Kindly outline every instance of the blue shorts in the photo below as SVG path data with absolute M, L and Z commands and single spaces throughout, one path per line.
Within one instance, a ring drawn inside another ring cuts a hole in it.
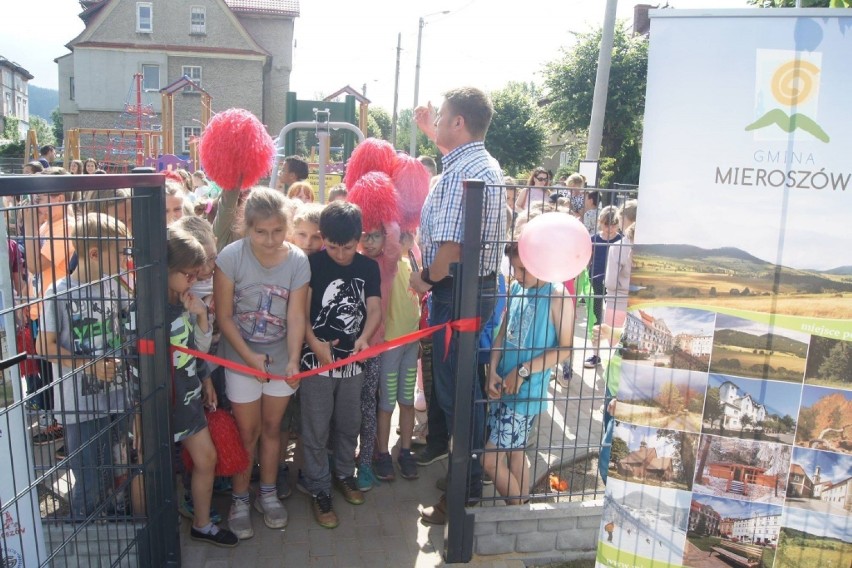
M 488 424 L 490 430 L 489 441 L 499 449 L 524 449 L 534 423 L 535 415 L 528 416 L 516 413 L 503 403 L 498 402 L 490 405 Z

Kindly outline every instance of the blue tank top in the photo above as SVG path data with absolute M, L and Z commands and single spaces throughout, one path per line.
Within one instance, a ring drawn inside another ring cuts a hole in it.
M 547 349 L 556 347 L 558 343 L 558 336 L 556 328 L 551 318 L 551 296 L 554 292 L 554 285 L 550 283 L 537 288 L 524 289 L 518 282 L 513 282 L 510 288 L 508 303 L 506 336 L 503 344 L 504 350 L 497 368 L 499 376 L 505 377 L 521 365 L 540 355 Z M 524 382 L 517 395 L 503 395 L 501 400 L 516 413 L 527 416 L 539 414 L 547 405 L 546 400 L 551 369 L 531 374 Z

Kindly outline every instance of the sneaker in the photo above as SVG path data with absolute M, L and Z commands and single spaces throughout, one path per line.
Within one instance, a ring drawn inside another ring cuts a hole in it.
M 190 520 L 194 520 L 194 505 L 191 499 L 182 499 L 178 511 L 181 516 Z M 216 525 L 222 522 L 222 518 L 219 512 L 217 511 L 211 506 L 209 513 L 209 520 Z
M 417 469 L 417 464 L 416 459 L 410 450 L 401 449 L 398 456 L 398 463 L 401 475 L 404 479 L 411 480 L 417 479 L 419 476 Z
M 366 466 L 359 466 L 357 473 L 357 481 L 358 489 L 363 493 L 371 490 L 374 486 L 378 485 L 378 481 L 373 471 L 372 467 Z
M 322 528 L 332 529 L 337 527 L 339 523 L 338 517 L 334 512 L 332 508 L 332 499 L 329 491 L 323 491 L 312 497 L 312 508 L 317 522 Z
M 55 423 L 46 427 L 40 432 L 32 436 L 33 444 L 37 445 L 41 445 L 64 439 L 64 430 L 62 425 Z
M 428 422 L 423 422 L 414 426 L 411 441 L 411 445 L 423 446 L 427 444 L 426 438 L 428 434 Z
M 432 506 L 424 508 L 420 511 L 421 519 L 424 523 L 429 524 L 442 525 L 446 524 L 446 496 L 445 494 L 440 497 L 439 502 Z
M 573 378 L 573 370 L 570 364 L 566 362 L 566 363 L 562 365 L 561 372 L 557 371 L 556 380 L 557 384 L 563 388 L 567 389 L 569 387 L 571 379 Z
M 61 445 L 55 450 L 54 455 L 55 459 L 60 461 L 65 459 L 67 456 L 66 450 L 64 445 Z
M 235 534 L 229 530 L 220 528 L 217 528 L 216 532 L 208 534 L 198 531 L 195 527 L 191 527 L 190 534 L 190 538 L 195 541 L 204 542 L 220 547 L 231 548 L 236 547 L 240 541 Z
M 241 540 L 252 538 L 254 534 L 251 522 L 249 505 L 241 500 L 232 500 L 232 503 L 228 519 L 228 528 Z
M 275 529 L 283 528 L 287 525 L 288 519 L 287 509 L 282 505 L 275 493 L 268 494 L 259 494 L 254 502 L 254 508 L 263 515 L 264 522 L 268 528 Z
M 374 463 L 375 475 L 379 480 L 386 481 L 393 481 L 395 478 L 395 474 L 392 457 L 389 453 L 383 453 L 378 455 L 378 456 Z
M 291 496 L 292 492 L 289 483 L 289 467 L 285 464 L 280 464 L 279 466 L 276 483 L 277 487 L 277 495 L 279 499 L 285 499 Z
M 359 490 L 357 481 L 354 475 L 342 478 L 342 479 L 334 475 L 334 482 L 337 488 L 341 493 L 347 502 L 353 505 L 359 505 L 364 503 L 364 498 L 363 493 Z
M 594 355 L 586 359 L 584 363 L 584 367 L 590 369 L 596 368 L 601 362 L 601 357 Z
M 481 477 L 483 486 L 484 485 L 493 485 L 494 482 L 486 472 L 483 472 Z
M 420 389 L 416 389 L 415 395 L 414 406 L 416 411 L 423 412 L 427 411 L 427 405 L 424 393 Z
M 445 448 L 441 450 L 437 450 L 427 445 L 420 451 L 416 454 L 416 462 L 418 466 L 426 466 L 440 460 L 448 458 L 448 450 Z

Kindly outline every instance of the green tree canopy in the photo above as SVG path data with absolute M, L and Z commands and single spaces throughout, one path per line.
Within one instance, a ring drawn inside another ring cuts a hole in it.
M 370 107 L 368 113 L 368 135 L 374 137 L 389 141 L 391 136 L 391 127 L 392 121 L 390 116 L 386 110 L 380 107 Z
M 64 122 L 63 117 L 58 107 L 56 107 L 51 114 L 52 128 L 55 140 L 58 145 L 64 145 Z
M 600 185 L 606 188 L 611 181 L 638 184 L 641 135 L 647 73 L 647 40 L 642 36 L 632 36 L 622 21 L 615 29 L 612 59 L 601 149 L 601 168 L 603 175 Z M 550 102 L 546 110 L 547 117 L 562 131 L 586 131 L 590 121 L 600 42 L 602 33 L 599 29 L 593 32 L 578 35 L 578 42 L 574 47 L 564 50 L 560 58 L 548 63 L 545 70 L 545 83 Z
M 611 454 L 610 459 L 611 463 L 618 463 L 622 459 L 627 456 L 630 452 L 629 448 L 626 442 L 620 438 L 613 438 L 611 446 Z
M 540 164 L 546 145 L 548 132 L 538 108 L 534 88 L 522 83 L 510 82 L 507 86 L 490 94 L 495 112 L 493 119 L 486 138 L 486 148 L 500 163 L 503 169 L 513 176 L 517 176 L 519 172 L 530 170 Z
M 848 382 L 852 382 L 852 347 L 848 342 L 840 341 L 835 344 L 830 350 L 827 357 L 819 367 L 818 373 L 820 379 Z
M 54 133 L 53 126 L 47 122 L 44 118 L 36 115 L 31 115 L 29 123 L 30 129 L 35 130 L 39 146 L 43 146 L 47 144 L 56 144 L 56 140 Z

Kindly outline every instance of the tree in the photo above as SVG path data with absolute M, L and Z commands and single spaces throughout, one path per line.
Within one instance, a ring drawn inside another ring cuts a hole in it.
M 743 415 L 740 420 L 741 426 L 741 433 L 744 432 L 744 431 L 747 426 L 751 426 L 754 424 L 754 420 L 749 416 L 747 415 Z
M 601 149 L 601 169 L 604 174 L 600 185 L 605 186 L 604 180 L 636 184 L 639 177 L 639 146 L 641 139 L 647 72 L 647 41 L 644 37 L 631 35 L 624 22 L 615 29 L 609 89 L 607 100 Z M 545 71 L 545 85 L 550 95 L 550 102 L 546 110 L 547 115 L 556 126 L 567 132 L 586 131 L 590 121 L 601 34 L 600 30 L 578 35 L 578 42 L 573 48 L 565 50 L 560 58 L 547 64 Z M 605 163 L 606 157 L 615 161 Z
M 51 114 L 52 128 L 56 144 L 60 146 L 64 144 L 64 122 L 63 117 L 58 107 L 53 110 Z
M 392 121 L 390 116 L 386 110 L 380 107 L 370 107 L 368 113 L 368 127 L 369 135 L 378 138 L 389 141 L 391 137 L 391 127 Z M 375 132 L 371 131 L 375 127 Z
M 680 413 L 684 408 L 684 399 L 678 388 L 672 383 L 666 383 L 662 388 L 657 398 L 657 402 L 665 414 L 674 415 Z
M 798 427 L 796 433 L 796 440 L 803 442 L 811 439 L 814 437 L 817 420 L 817 411 L 813 408 L 802 408 L 799 415 Z
M 612 441 L 611 450 L 610 463 L 614 463 L 616 464 L 630 453 L 629 447 L 625 441 L 615 436 Z
M 535 92 L 533 88 L 522 83 L 510 82 L 507 86 L 490 94 L 495 111 L 493 119 L 486 138 L 486 148 L 499 162 L 502 168 L 514 177 L 520 172 L 533 168 L 541 163 L 547 139 L 547 131 L 536 103 Z
M 696 449 L 697 435 L 675 430 L 659 429 L 657 432 L 657 439 L 665 439 L 672 444 L 674 450 L 673 455 L 673 466 L 677 473 L 678 480 L 685 483 L 691 488 L 693 478 L 696 459 Z
M 714 422 L 718 420 L 720 423 L 720 430 L 723 416 L 723 407 L 720 400 L 720 395 L 719 388 L 715 387 L 710 387 L 707 392 L 705 399 L 705 407 L 704 414 L 705 418 L 709 420 L 711 428 L 712 428 Z
M 852 347 L 848 342 L 840 341 L 835 344 L 829 351 L 827 356 L 819 367 L 818 372 L 819 378 L 828 380 L 848 382 L 852 381 Z
M 30 129 L 35 130 L 39 147 L 49 144 L 56 144 L 56 139 L 54 135 L 53 128 L 44 118 L 34 115 L 30 115 Z
M 410 150 L 410 137 L 411 127 L 417 128 L 413 121 L 413 111 L 410 108 L 400 111 L 398 119 L 396 149 L 406 151 Z M 437 146 L 429 140 L 423 132 L 417 129 L 417 155 L 421 155 L 425 154 L 433 156 L 440 156 Z

